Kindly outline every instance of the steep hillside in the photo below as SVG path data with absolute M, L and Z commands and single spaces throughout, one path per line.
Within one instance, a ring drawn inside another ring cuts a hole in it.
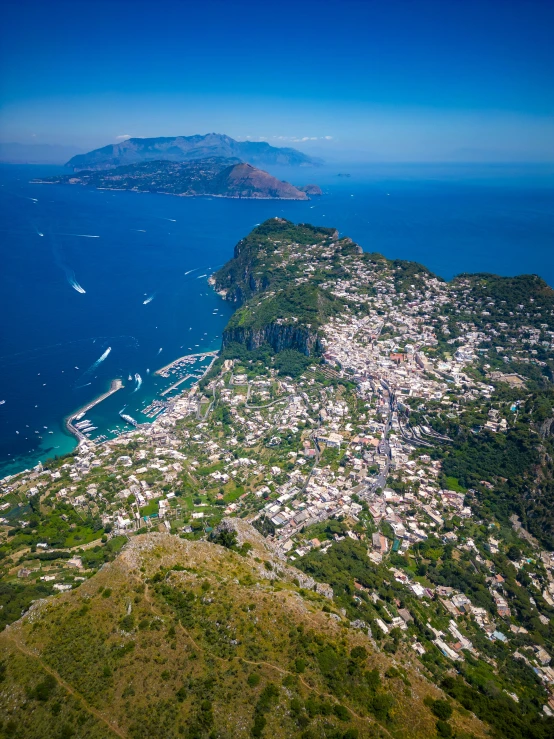
M 251 164 L 260 166 L 281 165 L 303 166 L 316 164 L 318 161 L 294 149 L 273 147 L 265 142 L 239 142 L 225 135 L 212 133 L 204 135 L 148 138 L 132 138 L 118 144 L 110 145 L 74 157 L 65 165 L 74 171 L 94 169 L 105 169 L 155 160 L 163 160 L 179 162 L 216 157 L 234 157 Z
M 426 705 L 444 696 L 421 677 L 410 654 L 402 655 L 402 668 L 393 668 L 392 659 L 378 652 L 362 628 L 352 626 L 325 595 L 317 592 L 314 581 L 275 558 L 262 536 L 240 521 L 235 552 L 213 543 L 184 541 L 171 535 L 151 534 L 134 538 L 118 558 L 77 590 L 37 604 L 23 619 L 0 634 L 2 735 L 12 737 L 164 737 L 341 737 L 428 737 L 434 735 L 436 719 Z M 453 719 L 460 736 L 485 736 L 480 724 L 461 708 Z M 229 544 L 230 529 L 218 537 Z
M 225 329 L 223 340 L 224 349 L 232 343 L 244 344 L 250 351 L 268 343 L 275 351 L 293 349 L 307 355 L 318 354 L 322 349 L 318 329 L 324 322 L 344 309 L 345 302 L 333 295 L 324 281 L 341 275 L 340 259 L 349 254 L 358 253 L 362 250 L 349 239 L 340 239 L 336 229 L 297 224 L 275 217 L 257 227 L 235 247 L 234 258 L 215 274 L 213 279 L 216 289 L 227 299 L 240 305 Z M 312 260 L 313 266 L 306 267 L 306 257 Z

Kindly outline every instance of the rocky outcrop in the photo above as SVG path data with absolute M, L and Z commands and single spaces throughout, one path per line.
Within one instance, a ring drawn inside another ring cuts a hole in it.
M 304 186 L 299 187 L 298 189 L 304 192 L 308 195 L 315 196 L 319 196 L 323 195 L 321 188 L 317 185 L 313 184 L 309 184 Z
M 539 433 L 542 438 L 546 438 L 550 435 L 554 435 L 554 417 L 546 419 L 540 424 L 539 429 Z
M 301 189 L 297 188 L 285 181 L 281 181 L 264 171 L 256 168 L 249 164 L 240 163 L 226 169 L 211 183 L 210 188 L 216 194 L 224 194 L 229 197 L 252 198 L 264 198 L 308 200 L 308 195 Z
M 229 327 L 224 330 L 223 339 L 223 348 L 227 347 L 230 343 L 235 342 L 244 344 L 250 352 L 267 343 L 277 352 L 287 349 L 292 349 L 309 356 L 320 354 L 323 349 L 319 335 L 316 331 L 312 331 L 306 327 L 289 324 L 271 323 L 259 329 L 247 327 Z

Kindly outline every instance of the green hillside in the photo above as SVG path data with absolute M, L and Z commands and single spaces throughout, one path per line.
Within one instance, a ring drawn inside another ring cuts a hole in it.
M 235 552 L 209 542 L 192 542 L 161 534 L 133 538 L 121 555 L 78 590 L 38 603 L 23 619 L 0 634 L 1 696 L 5 708 L 0 736 L 17 738 L 52 737 L 165 737 L 286 737 L 354 739 L 360 737 L 426 737 L 434 735 L 437 719 L 430 707 L 443 696 L 412 668 L 413 659 L 407 654 L 395 669 L 390 658 L 377 651 L 362 629 L 353 628 L 327 597 L 314 591 L 312 581 L 275 558 L 261 537 L 245 524 L 239 524 L 239 548 Z M 484 736 L 479 723 L 460 707 L 452 720 L 463 736 Z M 233 545 L 235 534 L 219 539 Z

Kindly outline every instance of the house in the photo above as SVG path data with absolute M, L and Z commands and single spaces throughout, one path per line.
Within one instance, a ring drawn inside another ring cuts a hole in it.
M 407 624 L 411 621 L 413 621 L 413 617 L 411 615 L 408 609 L 404 608 L 398 608 L 398 613 L 400 617 L 405 622 L 403 623 Z
M 381 533 L 377 532 L 377 533 L 372 534 L 372 543 L 374 550 L 382 554 L 386 553 L 388 550 L 388 541 L 386 537 Z

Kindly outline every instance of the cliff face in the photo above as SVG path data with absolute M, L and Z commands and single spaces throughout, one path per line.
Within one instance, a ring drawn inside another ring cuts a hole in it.
M 233 341 L 245 345 L 249 351 L 257 349 L 267 342 L 276 353 L 290 348 L 308 356 L 320 354 L 323 348 L 317 331 L 300 326 L 271 323 L 262 328 L 242 327 L 227 327 L 223 334 L 223 349 L 227 348 Z
M 340 255 L 360 249 L 348 239 L 340 239 L 337 230 L 330 228 L 317 228 L 307 224 L 295 224 L 280 218 L 273 218 L 261 224 L 236 245 L 233 258 L 213 276 L 213 284 L 226 299 L 237 304 L 237 310 L 226 327 L 223 337 L 224 350 L 234 343 L 242 344 L 252 351 L 268 343 L 276 353 L 290 348 L 308 356 L 320 354 L 323 349 L 318 329 L 332 316 L 341 312 L 344 305 L 329 288 L 329 280 L 340 267 Z M 321 273 L 307 275 L 305 259 L 306 252 L 315 254 L 321 251 L 325 254 Z

